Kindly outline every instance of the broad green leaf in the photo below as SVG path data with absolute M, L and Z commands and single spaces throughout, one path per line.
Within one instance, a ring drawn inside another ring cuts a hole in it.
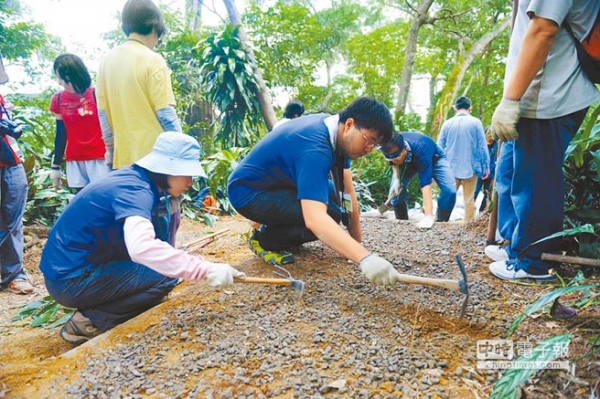
M 519 390 L 520 386 L 539 370 L 533 368 L 531 369 L 510 369 L 504 372 L 501 378 L 495 384 L 489 398 L 492 399 L 517 399 L 520 393 Z M 554 336 L 536 346 L 532 349 L 531 358 L 520 357 L 514 362 L 534 362 L 544 364 L 556 358 L 558 354 L 547 348 L 568 347 L 571 340 L 571 334 L 564 334 L 562 335 Z
M 69 319 L 75 311 L 74 309 L 70 309 L 64 308 L 62 311 L 66 313 L 61 317 L 51 324 L 50 324 L 44 327 L 47 329 L 52 329 L 58 326 L 65 324 Z
M 46 324 L 53 319 L 60 309 L 60 304 L 59 306 L 56 302 L 55 305 L 49 307 L 37 316 L 34 316 L 33 321 L 29 324 L 33 327 L 41 326 Z

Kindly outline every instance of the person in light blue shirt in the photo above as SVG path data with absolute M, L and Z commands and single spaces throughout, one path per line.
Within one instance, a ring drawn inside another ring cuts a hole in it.
M 474 192 L 479 178 L 485 179 L 489 173 L 489 166 L 490 160 L 485 138 L 483 126 L 480 120 L 470 114 L 471 108 L 471 100 L 464 96 L 458 98 L 454 106 L 456 115 L 446 121 L 442 126 L 438 140 L 438 145 L 444 149 L 455 179 L 457 189 L 462 185 L 465 204 L 465 214 L 464 221 L 468 222 L 474 218 L 476 209 L 474 198 Z

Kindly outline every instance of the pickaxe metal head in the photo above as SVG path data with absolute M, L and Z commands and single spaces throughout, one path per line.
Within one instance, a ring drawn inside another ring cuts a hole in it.
M 456 254 L 455 257 L 463 277 L 463 279 L 459 281 L 459 291 L 465 295 L 465 297 L 461 306 L 459 318 L 461 321 L 464 316 L 466 309 L 469 297 L 467 277 L 466 270 L 459 254 Z

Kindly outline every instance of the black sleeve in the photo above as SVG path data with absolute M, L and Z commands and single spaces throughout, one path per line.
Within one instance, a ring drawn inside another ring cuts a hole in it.
M 63 158 L 67 142 L 66 128 L 63 120 L 58 120 L 57 118 L 56 123 L 56 134 L 54 143 L 55 149 L 53 161 L 53 164 L 57 165 L 61 165 Z

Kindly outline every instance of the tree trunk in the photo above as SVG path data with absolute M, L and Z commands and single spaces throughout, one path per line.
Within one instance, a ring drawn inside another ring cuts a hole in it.
M 432 138 L 436 139 L 440 129 L 451 107 L 453 99 L 455 99 L 460 88 L 466 72 L 476 56 L 482 52 L 488 44 L 494 40 L 499 34 L 510 26 L 511 20 L 508 19 L 503 22 L 495 29 L 483 36 L 473 45 L 469 51 L 459 55 L 457 60 L 448 79 L 436 106 L 432 121 L 432 125 L 429 134 Z
M 259 87 L 257 97 L 261 110 L 262 115 L 269 132 L 271 130 L 276 122 L 276 116 L 274 111 L 270 94 L 262 77 L 261 71 L 256 67 L 255 72 L 255 78 Z M 256 66 L 256 59 L 252 49 L 248 44 L 248 39 L 237 8 L 235 4 L 234 0 L 223 0 L 227 10 L 231 23 L 233 27 L 239 27 L 238 33 L 238 37 L 251 62 Z
M 186 8 L 185 6 L 186 14 L 186 19 L 189 18 L 188 25 L 189 29 L 193 31 L 199 30 L 201 23 L 202 0 L 186 0 Z
M 399 91 L 398 98 L 395 110 L 397 116 L 403 114 L 405 111 L 411 84 L 411 80 L 416 56 L 418 37 L 420 28 L 427 20 L 428 12 L 434 0 L 421 0 L 417 8 L 416 9 L 417 13 L 411 23 L 405 51 L 405 58 L 399 86 Z

